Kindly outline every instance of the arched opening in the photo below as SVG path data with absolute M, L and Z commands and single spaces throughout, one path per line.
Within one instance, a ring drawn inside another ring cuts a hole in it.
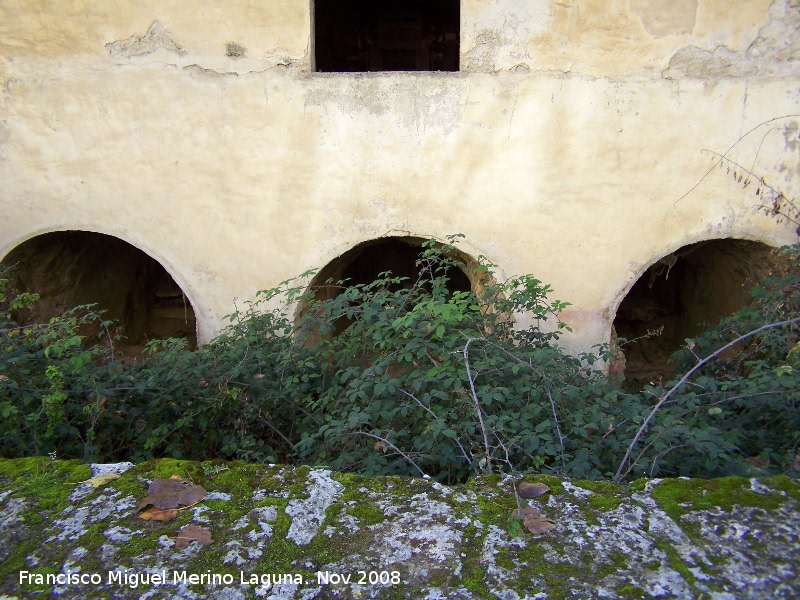
M 627 340 L 621 348 L 625 363 L 624 369 L 626 379 L 641 384 L 658 381 L 671 373 L 669 357 L 702 329 L 735 312 L 746 302 L 746 287 L 764 278 L 775 264 L 772 248 L 762 243 L 740 240 L 723 239 L 705 241 L 685 246 L 659 260 L 648 268 L 632 287 L 618 308 L 612 331 L 612 337 L 617 336 Z
M 417 237 L 388 237 L 366 241 L 359 244 L 331 261 L 315 275 L 309 286 L 314 292 L 316 300 L 332 299 L 342 292 L 342 287 L 334 284 L 340 281 L 345 281 L 347 285 L 370 284 L 383 272 L 391 272 L 393 277 L 408 278 L 405 285 L 412 285 L 420 275 L 419 260 L 424 251 L 422 244 L 425 240 Z M 453 250 L 450 255 L 460 266 L 448 271 L 448 289 L 450 293 L 458 291 L 469 291 L 473 289 L 474 270 L 478 263 L 467 255 L 457 250 Z M 301 316 L 305 307 L 301 306 L 297 316 Z
M 40 235 L 23 243 L 10 252 L 1 263 L 3 267 L 14 267 L 7 273 L 14 288 L 40 294 L 40 300 L 22 317 L 26 323 L 46 321 L 78 305 L 96 303 L 98 309 L 105 310 L 104 318 L 116 321 L 115 332 L 123 337 L 115 347 L 125 356 L 132 357 L 138 355 L 150 339 L 186 338 L 191 349 L 197 346 L 194 310 L 184 293 L 165 269 L 155 260 L 130 244 L 112 236 L 87 231 L 63 231 Z

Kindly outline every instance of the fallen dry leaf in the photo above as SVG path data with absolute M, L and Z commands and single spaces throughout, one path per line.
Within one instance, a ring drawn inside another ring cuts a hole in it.
M 191 541 L 196 541 L 202 545 L 208 545 L 213 542 L 210 531 L 192 524 L 182 527 L 177 536 L 175 545 L 176 549 L 183 549 L 187 547 Z
M 182 479 L 174 474 L 169 480 L 159 479 L 154 479 L 148 489 L 148 496 L 141 501 L 138 506 L 140 509 L 150 505 L 160 509 L 172 509 L 180 506 L 187 507 L 195 505 L 206 498 L 206 492 L 202 487 Z
M 520 497 L 528 499 L 536 498 L 550 491 L 550 489 L 547 485 L 540 483 L 521 483 L 518 488 L 518 492 Z
M 87 481 L 92 487 L 96 488 L 106 484 L 120 477 L 120 474 L 114 473 L 106 473 L 108 474 L 99 475 L 88 480 Z
M 768 461 L 764 461 L 760 456 L 748 457 L 745 462 L 751 465 L 758 467 L 763 467 L 768 465 L 771 463 Z
M 150 506 L 137 515 L 137 518 L 144 520 L 157 521 L 169 521 L 175 519 L 178 513 L 178 509 L 161 509 Z
M 512 516 L 518 516 L 523 519 L 530 518 L 540 518 L 540 513 L 531 507 L 527 506 L 521 509 L 516 509 L 512 511 Z
M 523 523 L 530 532 L 538 535 L 546 533 L 554 529 L 557 526 L 553 520 L 545 518 L 524 518 Z
M 94 405 L 102 411 L 105 407 L 107 399 L 104 395 L 103 397 L 99 398 L 93 398 L 91 397 L 87 398 L 87 404 Z

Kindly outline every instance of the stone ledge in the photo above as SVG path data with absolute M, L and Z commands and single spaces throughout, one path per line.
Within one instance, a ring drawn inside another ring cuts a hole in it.
M 318 468 L 161 460 L 130 467 L 117 479 L 93 488 L 88 478 L 125 469 L 40 458 L 0 460 L 0 598 L 26 598 L 36 593 L 64 598 L 484 598 L 787 598 L 800 596 L 800 484 L 788 478 L 692 480 L 641 480 L 625 486 L 536 475 L 523 478 L 548 485 L 551 491 L 533 500 L 521 500 L 555 523 L 553 531 L 537 537 L 510 517 L 516 506 L 516 480 L 495 475 L 479 477 L 462 486 L 448 487 L 429 480 L 394 477 L 367 478 Z M 201 503 L 180 510 L 177 518 L 168 522 L 143 521 L 135 516 L 152 478 L 168 478 L 175 473 L 209 492 Z M 192 542 L 182 550 L 175 548 L 178 529 L 190 523 L 211 531 L 211 545 Z M 46 580 L 62 573 L 54 585 Z

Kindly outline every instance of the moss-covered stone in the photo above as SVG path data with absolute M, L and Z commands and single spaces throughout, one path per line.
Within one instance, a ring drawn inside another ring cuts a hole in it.
M 505 597 L 579 598 L 608 597 L 635 598 L 699 596 L 721 591 L 742 598 L 768 598 L 779 586 L 797 593 L 800 529 L 797 482 L 788 478 L 644 481 L 625 487 L 605 482 L 569 481 L 546 475 L 528 476 L 523 481 L 545 483 L 551 491 L 533 500 L 520 499 L 514 492 L 521 480 L 495 475 L 479 477 L 462 486 L 448 487 L 426 480 L 401 477 L 370 478 L 305 467 L 297 468 L 221 462 L 153 461 L 130 468 L 119 478 L 95 489 L 83 482 L 92 476 L 87 465 L 39 458 L 0 462 L 0 575 L 0 593 L 11 597 L 56 593 L 63 598 L 152 597 L 257 598 L 398 598 L 423 597 L 482 598 Z M 154 477 L 169 478 L 174 473 L 204 488 L 209 496 L 198 505 L 181 509 L 174 521 L 156 522 L 136 519 L 137 507 Z M 545 535 L 533 535 L 517 520 L 516 531 L 509 525 L 513 509 L 528 505 L 557 525 Z M 102 575 L 99 585 L 57 585 L 19 579 L 21 571 L 43 577 L 67 572 Z M 178 529 L 188 523 L 209 529 L 214 541 L 205 547 L 193 542 L 181 551 L 174 546 Z M 166 572 L 168 581 L 132 586 L 109 576 L 124 570 L 133 578 Z
M 703 510 L 716 507 L 728 511 L 735 505 L 773 510 L 786 501 L 786 497 L 781 495 L 778 490 L 772 490 L 768 493 L 761 493 L 754 491 L 750 480 L 742 477 L 726 477 L 712 480 L 690 479 L 681 479 L 665 480 L 655 487 L 653 496 L 670 516 L 677 518 L 690 511 Z
M 616 509 L 620 506 L 621 502 L 620 496 L 626 492 L 619 486 L 609 482 L 597 481 L 577 480 L 573 484 L 594 493 L 588 497 L 588 502 L 595 508 L 600 511 L 605 512 Z

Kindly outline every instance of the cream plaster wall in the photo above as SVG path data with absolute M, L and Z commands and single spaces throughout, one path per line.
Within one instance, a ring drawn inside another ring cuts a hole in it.
M 309 0 L 210 2 L 0 0 L 0 257 L 39 233 L 79 228 L 115 235 L 155 257 L 182 287 L 196 310 L 201 341 L 213 338 L 235 301 L 330 260 L 362 241 L 391 234 L 443 237 L 458 232 L 468 235 L 462 250 L 498 263 L 501 276 L 532 272 L 574 305 L 564 316 L 576 331 L 564 344 L 576 350 L 607 340 L 616 308 L 629 288 L 651 263 L 689 242 L 733 236 L 781 245 L 798 239 L 794 232 L 753 211 L 758 198 L 713 163 L 721 152 L 758 173 L 791 197 L 800 196 L 800 53 L 798 0 L 491 0 L 462 0 L 461 73 L 312 74 Z

